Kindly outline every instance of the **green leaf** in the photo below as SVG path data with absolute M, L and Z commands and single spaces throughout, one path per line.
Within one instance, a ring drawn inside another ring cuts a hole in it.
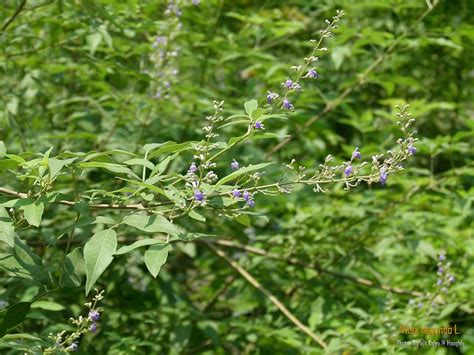
M 179 234 L 179 228 L 173 224 L 164 217 L 160 215 L 154 215 L 150 216 L 146 215 L 136 215 L 132 215 L 126 216 L 122 222 L 123 223 L 149 233 L 159 233 L 159 232 L 175 236 Z
M 19 208 L 24 211 L 24 216 L 26 220 L 27 220 L 29 224 L 34 226 L 39 227 L 42 219 L 42 217 L 44 210 L 44 205 L 43 203 L 39 201 L 35 201 L 35 202 L 25 205 Z
M 155 245 L 151 247 L 145 252 L 144 259 L 145 264 L 147 268 L 152 275 L 155 279 L 161 268 L 165 263 L 167 259 L 169 251 L 171 250 L 171 244 L 163 244 L 161 245 Z
M 2 241 L 12 247 L 14 246 L 14 229 L 13 222 L 10 217 L 8 213 L 4 207 L 0 207 L 0 241 Z
M 217 182 L 216 186 L 218 186 L 226 183 L 244 174 L 250 173 L 250 172 L 262 169 L 272 164 L 273 163 L 260 163 L 262 164 L 251 165 L 247 167 L 239 169 L 239 170 L 233 172 Z
M 146 166 L 148 169 L 153 170 L 155 166 L 154 165 L 153 163 L 148 160 L 135 158 L 133 159 L 131 159 L 124 162 L 124 164 L 131 165 L 135 165 Z
M 28 313 L 30 309 L 31 303 L 29 302 L 20 302 L 7 309 L 5 312 L 5 315 L 1 324 L 0 325 L 0 338 L 6 334 L 8 330 L 22 323 Z
M 101 26 L 98 28 L 98 32 L 99 32 L 109 48 L 112 49 L 113 49 L 113 43 L 112 39 L 105 26 Z
M 246 214 L 242 214 L 235 218 L 234 218 L 237 222 L 245 226 L 250 227 L 251 225 L 251 221 L 248 215 Z
M 34 302 L 31 304 L 31 308 L 38 308 L 46 310 L 55 311 L 61 311 L 65 309 L 65 307 L 55 302 L 49 301 L 40 301 L 42 300 Z
M 85 245 L 84 250 L 84 256 L 86 272 L 86 295 L 88 294 L 97 280 L 110 264 L 113 260 L 113 256 L 116 250 L 117 244 L 117 239 L 116 232 L 111 229 L 98 231 Z
M 189 216 L 194 219 L 199 221 L 204 222 L 206 221 L 206 218 L 194 210 L 192 210 L 189 212 Z
M 257 100 L 253 99 L 253 100 L 248 101 L 244 103 L 244 106 L 245 110 L 249 116 L 252 116 L 252 113 L 257 109 L 258 105 L 258 104 Z
M 64 282 L 66 287 L 79 287 L 82 283 L 82 278 L 85 272 L 85 264 L 83 252 L 82 247 L 76 248 L 67 255 L 66 260 L 64 274 Z
M 103 38 L 103 36 L 98 32 L 95 33 L 88 36 L 87 37 L 87 41 L 89 48 L 90 54 L 93 56 L 97 48 L 101 42 Z
M 37 283 L 44 283 L 48 285 L 52 283 L 51 277 L 42 264 L 41 258 L 32 251 L 29 246 L 24 243 L 16 236 L 14 239 L 14 244 L 13 248 L 9 248 L 6 253 L 0 254 L 0 269 L 11 277 L 18 277 L 32 280 Z
M 144 239 L 136 241 L 135 242 L 129 245 L 125 246 L 123 246 L 116 251 L 114 255 L 120 255 L 124 254 L 141 247 L 144 246 L 152 245 L 161 243 L 165 243 L 164 242 L 163 240 L 155 239 Z
M 79 167 L 84 169 L 87 168 L 102 168 L 115 173 L 122 173 L 130 175 L 138 179 L 138 177 L 133 171 L 126 167 L 118 164 L 109 163 L 101 162 L 80 162 Z
M 338 70 L 346 57 L 349 57 L 351 53 L 351 48 L 346 46 L 338 46 L 340 47 L 335 47 L 331 52 L 331 58 L 334 64 L 335 69 Z

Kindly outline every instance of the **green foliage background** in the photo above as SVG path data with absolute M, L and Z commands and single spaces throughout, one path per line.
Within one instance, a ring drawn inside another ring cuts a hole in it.
M 474 83 L 474 2 L 467 0 L 441 1 L 421 19 L 431 2 L 419 0 L 331 0 L 245 1 L 211 0 L 183 8 L 183 27 L 175 41 L 181 48 L 178 73 L 169 98 L 155 101 L 150 92 L 154 79 L 140 69 L 147 65 L 159 24 L 166 20 L 164 1 L 30 1 L 0 36 L 0 137 L 11 154 L 44 152 L 53 147 L 52 154 L 120 149 L 139 153 L 145 143 L 200 141 L 205 117 L 212 113 L 212 100 L 225 100 L 225 115 L 242 112 L 243 102 L 255 98 L 263 103 L 267 90 L 275 90 L 288 76 L 290 66 L 298 64 L 310 50 L 310 42 L 338 8 L 347 13 L 335 35 L 325 43 L 329 50 L 316 64 L 321 78 L 304 87 L 288 120 L 268 121 L 266 131 L 296 137 L 276 153 L 277 138 L 256 140 L 226 153 L 224 162 L 236 158 L 244 165 L 273 161 L 282 165 L 294 158 L 299 164 L 315 167 L 330 153 L 343 162 L 358 145 L 365 158 L 390 148 L 398 135 L 393 106 L 409 103 L 419 132 L 418 152 L 402 173 L 389 177 L 387 187 L 361 185 L 348 192 L 335 185 L 325 194 L 315 194 L 307 187 L 297 188 L 291 195 L 256 197 L 256 210 L 264 215 L 252 217 L 249 227 L 205 210 L 206 223 L 187 218 L 179 221 L 187 229 L 269 252 L 271 256 L 221 245 L 221 249 L 279 299 L 300 320 L 329 344 L 328 353 L 382 353 L 415 351 L 397 347 L 399 325 L 442 326 L 457 324 L 462 330 L 462 354 L 474 352 L 473 306 L 474 154 Z M 318 353 L 323 350 L 283 315 L 273 303 L 200 240 L 175 243 L 166 263 L 155 280 L 142 262 L 142 248 L 116 258 L 95 286 L 106 290 L 99 332 L 81 339 L 81 352 L 94 354 L 195 353 Z M 44 344 L 48 334 L 71 328 L 67 319 L 83 312 L 84 289 L 12 276 L 0 268 L 0 298 L 12 305 L 52 290 L 40 299 L 51 302 L 31 309 L 23 322 L 0 340 L 1 353 L 15 353 Z M 74 226 L 74 244 L 81 247 L 97 229 L 97 224 L 76 224 L 76 211 L 60 206 L 46 207 L 40 228 L 22 225 L 16 233 L 37 254 L 50 274 L 57 274 L 65 247 L 62 236 Z M 445 251 L 456 279 L 437 309 L 411 307 L 409 299 L 419 302 L 423 298 L 389 292 L 373 286 L 382 284 L 423 293 L 436 291 L 438 254 Z M 78 177 L 80 196 L 93 190 L 112 191 L 124 186 L 110 172 L 92 171 Z M 24 192 L 19 174 L 0 160 L 0 186 Z M 23 1 L 2 1 L 0 23 L 4 25 Z M 186 172 L 193 155 L 181 154 L 172 161 L 170 168 Z M 72 180 L 68 174 L 58 179 L 56 190 L 73 195 Z M 123 245 L 143 236 L 133 228 L 118 234 Z M 227 128 L 220 133 L 225 140 L 240 134 L 239 128 Z M 424 348 L 423 352 L 437 354 L 455 352 L 454 348 Z M 324 112 L 309 128 L 303 128 L 307 121 Z M 278 178 L 272 168 L 263 178 Z M 369 288 L 353 278 L 371 280 Z M 225 168 L 216 169 L 219 176 L 225 176 Z M 27 334 L 43 341 L 11 334 Z M 116 211 L 101 214 L 112 219 Z M 298 265 L 287 261 L 292 258 L 303 262 Z

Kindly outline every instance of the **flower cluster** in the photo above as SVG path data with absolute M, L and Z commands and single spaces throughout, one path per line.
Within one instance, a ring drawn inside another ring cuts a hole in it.
M 89 332 L 93 333 L 97 333 L 97 323 L 100 318 L 100 314 L 98 306 L 98 302 L 103 299 L 103 291 L 96 293 L 91 302 L 83 304 L 89 309 L 87 317 L 80 315 L 77 319 L 73 318 L 70 319 L 72 323 L 76 326 L 76 330 L 67 336 L 65 330 L 55 335 L 51 334 L 48 337 L 54 342 L 54 346 L 45 349 L 44 353 L 69 352 L 75 352 L 79 350 L 79 340 L 82 334 Z
M 169 0 L 164 13 L 164 20 L 161 22 L 158 33 L 152 44 L 153 52 L 149 57 L 154 67 L 151 74 L 154 78 L 153 93 L 153 97 L 158 100 L 169 97 L 170 90 L 173 83 L 177 82 L 179 73 L 178 64 L 178 59 L 180 52 L 180 48 L 177 44 L 177 39 L 182 28 L 181 18 L 183 6 L 188 5 L 189 1 L 179 0 Z M 199 5 L 200 1 L 193 0 L 192 5 Z
M 455 277 L 450 273 L 449 272 L 450 266 L 450 262 L 448 262 L 445 254 L 441 253 L 439 256 L 438 261 L 438 268 L 437 273 L 438 277 L 437 282 L 436 284 L 439 288 L 441 292 L 446 293 L 449 286 L 455 281 Z
M 449 295 L 448 290 L 451 285 L 455 282 L 455 277 L 450 271 L 451 263 L 447 261 L 447 257 L 445 253 L 441 252 L 438 257 L 438 260 L 436 274 L 437 278 L 436 282 L 433 287 L 433 292 L 429 292 L 415 300 L 414 298 L 409 301 L 409 305 L 415 308 L 422 309 L 426 308 L 430 312 L 435 312 L 437 307 L 445 303 L 444 296 Z
M 203 129 L 206 140 L 195 147 L 195 153 L 194 157 L 195 161 L 192 162 L 185 177 L 186 183 L 186 188 L 193 190 L 193 200 L 198 205 L 206 205 L 206 195 L 201 188 L 202 185 L 211 184 L 218 180 L 218 176 L 211 169 L 217 166 L 212 160 L 211 152 L 218 147 L 218 144 L 210 142 L 212 139 L 220 136 L 215 132 L 216 124 L 224 119 L 222 115 L 224 101 L 214 101 L 214 114 L 206 117 L 208 124 Z M 232 168 L 239 169 L 238 163 L 234 160 Z
M 280 85 L 284 88 L 284 93 L 279 101 L 280 95 L 274 92 L 268 91 L 266 99 L 268 104 L 271 106 L 279 107 L 281 109 L 290 111 L 294 109 L 294 105 L 290 101 L 289 96 L 294 93 L 298 92 L 302 90 L 302 79 L 316 79 L 320 77 L 315 64 L 319 59 L 318 52 L 326 52 L 328 48 L 320 47 L 324 39 L 332 36 L 332 31 L 338 27 L 338 23 L 344 15 L 343 10 L 337 10 L 336 15 L 332 17 L 332 20 L 326 20 L 327 28 L 321 31 L 320 40 L 311 39 L 310 42 L 315 45 L 310 55 L 304 59 L 304 64 L 300 65 L 295 65 L 290 68 L 296 72 L 294 79 L 288 78 Z

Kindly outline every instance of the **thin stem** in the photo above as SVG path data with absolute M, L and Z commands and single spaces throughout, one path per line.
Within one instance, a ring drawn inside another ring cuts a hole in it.
M 276 152 L 280 150 L 286 145 L 321 118 L 328 113 L 332 111 L 340 105 L 344 99 L 346 97 L 354 90 L 365 83 L 365 81 L 369 74 L 375 70 L 394 50 L 407 35 L 431 12 L 438 3 L 436 0 L 427 10 L 423 12 L 413 24 L 389 46 L 383 54 L 376 59 L 359 75 L 355 84 L 345 89 L 337 98 L 330 102 L 328 102 L 322 111 L 307 121 L 302 128 L 301 128 L 293 135 L 286 138 L 268 151 L 265 157 L 267 158 Z
M 18 7 L 15 12 L 9 20 L 5 23 L 1 29 L 1 32 L 4 32 L 8 27 L 15 19 L 20 13 L 23 9 L 27 2 L 27 0 L 23 0 Z
M 261 284 L 246 270 L 235 261 L 230 258 L 227 254 L 220 249 L 210 243 L 207 243 L 210 249 L 214 251 L 218 256 L 222 258 L 236 271 L 241 275 L 253 286 L 267 297 L 289 320 L 298 328 L 323 348 L 326 349 L 328 345 L 318 336 L 310 329 L 295 317 L 281 301 Z

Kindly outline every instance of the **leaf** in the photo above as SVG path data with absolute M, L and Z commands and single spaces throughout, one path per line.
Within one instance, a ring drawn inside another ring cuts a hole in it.
M 29 246 L 24 243 L 16 236 L 14 239 L 14 247 L 8 250 L 8 252 L 4 254 L 0 254 L 0 262 L 1 270 L 11 276 L 14 277 L 26 278 L 38 283 L 44 283 L 48 285 L 52 283 L 51 277 L 42 264 L 41 258 L 32 251 Z
M 132 215 L 126 216 L 122 222 L 128 225 L 149 233 L 159 233 L 159 232 L 168 234 L 172 236 L 176 236 L 180 233 L 178 227 L 173 224 L 164 217 L 160 215 L 154 215 L 150 216 L 146 215 L 136 215 Z
M 346 57 L 350 57 L 351 51 L 350 47 L 346 46 L 338 46 L 340 47 L 335 47 L 331 52 L 331 58 L 334 64 L 335 69 L 338 70 Z
M 68 161 L 61 160 L 54 158 L 49 158 L 48 161 L 48 165 L 50 172 L 51 179 L 53 179 L 58 175 L 61 170 L 68 162 Z
M 29 302 L 21 302 L 14 305 L 6 310 L 5 315 L 1 324 L 0 325 L 0 338 L 6 334 L 8 330 L 22 323 L 28 313 L 30 309 L 31 303 Z
M 192 218 L 199 221 L 204 222 L 206 221 L 206 218 L 194 210 L 191 210 L 188 215 Z
M 248 215 L 246 214 L 242 214 L 235 218 L 234 218 L 237 222 L 245 226 L 250 227 L 251 225 L 251 221 Z
M 125 246 L 123 246 L 116 251 L 114 255 L 121 255 L 127 253 L 140 247 L 145 246 L 152 245 L 160 243 L 164 243 L 164 241 L 163 240 L 155 239 L 144 239 L 136 241 L 135 242 L 129 245 Z
M 97 48 L 101 42 L 103 38 L 103 36 L 98 32 L 95 33 L 88 36 L 87 37 L 87 41 L 89 48 L 90 54 L 93 56 Z
M 27 220 L 29 224 L 34 226 L 39 227 L 42 219 L 42 217 L 44 210 L 44 205 L 43 203 L 39 201 L 35 201 L 35 202 L 20 207 L 20 209 L 24 211 L 24 216 L 26 220 Z
M 126 167 L 118 164 L 109 163 L 101 162 L 81 162 L 79 165 L 80 168 L 102 168 L 110 171 L 116 173 L 121 173 L 128 174 L 138 179 L 138 177 L 133 171 Z
M 102 36 L 107 45 L 110 49 L 113 49 L 113 44 L 112 39 L 105 26 L 100 26 L 98 29 L 98 31 Z
M 34 302 L 31 304 L 31 308 L 38 308 L 46 310 L 55 311 L 61 311 L 65 309 L 65 307 L 55 302 L 49 301 L 40 301 L 42 300 Z
M 67 255 L 66 260 L 64 274 L 64 280 L 65 286 L 70 287 L 79 287 L 82 283 L 82 277 L 85 272 L 85 264 L 82 247 L 76 248 Z
M 112 262 L 114 253 L 115 253 L 117 245 L 117 239 L 116 232 L 111 229 L 98 231 L 84 246 L 84 256 L 86 272 L 86 297 L 89 292 L 100 276 Z
M 170 141 L 164 143 L 160 145 L 160 147 L 147 156 L 149 157 L 147 158 L 151 159 L 162 154 L 169 153 L 173 153 L 180 152 L 186 150 L 193 149 L 192 142 L 181 143 L 179 144 L 175 142 Z
M 13 222 L 10 217 L 8 213 L 4 207 L 0 207 L 0 241 L 2 241 L 12 247 L 14 246 L 14 229 Z
M 257 100 L 253 99 L 253 100 L 248 101 L 244 103 L 244 106 L 245 110 L 249 116 L 252 116 L 253 110 L 254 112 L 256 108 L 257 110 L 258 104 Z
M 145 265 L 152 275 L 155 279 L 161 268 L 165 263 L 167 259 L 169 251 L 171 250 L 171 244 L 163 244 L 161 245 L 155 245 L 149 248 L 147 252 L 145 252 L 144 259 Z
M 262 164 L 251 165 L 247 167 L 237 170 L 218 181 L 216 185 L 217 186 L 224 184 L 244 174 L 254 171 L 262 169 L 272 164 L 273 163 L 260 163 Z
M 153 170 L 154 168 L 154 164 L 151 162 L 147 160 L 143 159 L 134 158 L 124 162 L 124 164 L 131 165 L 137 165 L 146 166 L 148 169 Z

